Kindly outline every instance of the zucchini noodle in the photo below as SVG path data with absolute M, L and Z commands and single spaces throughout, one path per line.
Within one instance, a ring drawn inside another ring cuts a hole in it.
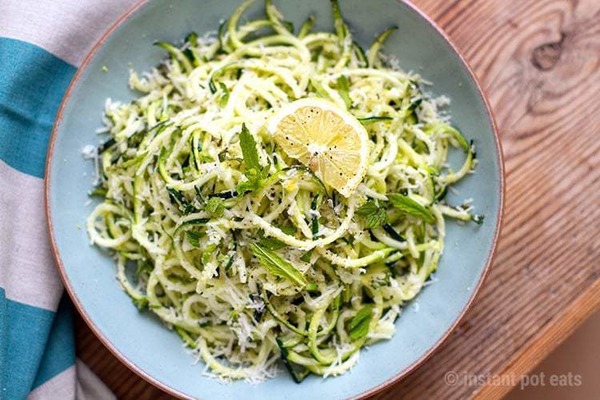
M 100 165 L 100 183 L 92 192 L 103 199 L 88 218 L 87 229 L 92 243 L 110 250 L 116 259 L 118 280 L 138 307 L 155 313 L 205 362 L 208 372 L 224 380 L 244 379 L 255 383 L 275 375 L 280 358 L 298 383 L 309 374 L 341 375 L 357 364 L 362 347 L 391 338 L 403 306 L 418 294 L 437 266 L 444 247 L 445 216 L 462 221 L 482 222 L 467 203 L 456 208 L 443 201 L 448 186 L 472 172 L 475 165 L 474 148 L 438 109 L 441 102 L 426 95 L 421 77 L 402 71 L 379 52 L 392 29 L 381 34 L 366 53 L 354 40 L 333 0 L 335 33 L 312 32 L 312 17 L 295 33 L 270 1 L 266 0 L 264 18 L 246 22 L 243 15 L 253 1 L 245 1 L 221 28 L 217 36 L 189 34 L 182 46 L 157 42 L 170 56 L 156 68 L 142 75 L 131 72 L 129 84 L 140 96 L 126 104 L 107 101 L 104 121 L 111 138 L 96 149 Z M 348 197 L 342 196 L 297 161 L 285 155 L 265 129 L 268 120 L 285 104 L 305 97 L 322 97 L 350 113 L 366 127 L 370 142 L 368 169 L 359 187 Z M 452 146 L 465 153 L 464 166 L 452 171 L 445 161 Z M 253 151 L 262 170 L 250 170 L 250 155 Z M 245 153 L 243 141 L 248 139 L 254 148 Z

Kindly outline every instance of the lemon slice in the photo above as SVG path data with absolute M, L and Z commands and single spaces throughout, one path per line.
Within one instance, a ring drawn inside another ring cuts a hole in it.
M 369 153 L 369 140 L 367 132 L 361 123 L 349 113 L 334 104 L 324 100 L 315 98 L 305 98 L 286 105 L 279 110 L 271 119 L 268 124 L 267 129 L 289 157 L 296 159 L 309 168 L 325 183 L 335 189 L 346 198 L 350 196 L 362 180 L 366 172 Z

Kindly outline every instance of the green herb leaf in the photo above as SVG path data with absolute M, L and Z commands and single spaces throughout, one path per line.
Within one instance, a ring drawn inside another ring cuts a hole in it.
M 284 243 L 277 239 L 270 237 L 264 237 L 259 240 L 259 245 L 263 247 L 273 251 L 278 250 L 286 246 L 285 243 Z
M 281 231 L 287 235 L 293 235 L 295 234 L 297 229 L 292 225 L 287 225 L 279 226 L 281 225 L 276 225 Z
M 223 216 L 225 210 L 224 201 L 224 200 L 218 197 L 211 197 L 206 203 L 205 207 L 205 211 L 212 215 L 214 217 L 215 217 L 219 218 Z
M 260 165 L 256 142 L 254 138 L 250 133 L 244 123 L 240 134 L 240 144 L 246 169 L 244 173 L 247 179 L 247 181 L 240 183 L 237 188 L 237 193 L 242 194 L 259 189 L 268 175 L 270 167 L 269 164 L 263 167 Z
M 242 129 L 240 133 L 240 144 L 245 164 L 248 169 L 260 170 L 261 165 L 260 165 L 256 142 L 254 138 L 250 133 L 245 124 L 243 124 Z
M 304 262 L 309 263 L 311 260 L 312 254 L 312 250 L 311 250 L 307 252 L 300 257 L 300 260 Z
M 388 198 L 392 206 L 408 214 L 422 219 L 428 223 L 434 223 L 436 219 L 432 212 L 424 206 L 418 202 L 407 195 L 397 194 L 389 194 Z
M 365 223 L 367 228 L 374 228 L 379 226 L 383 224 L 387 221 L 387 213 L 385 209 L 378 204 L 380 203 L 376 200 L 369 200 L 359 208 L 356 212 L 359 215 L 365 218 Z
M 273 251 L 265 248 L 257 244 L 253 243 L 250 246 L 254 255 L 267 270 L 271 274 L 288 280 L 301 288 L 307 285 L 308 283 L 304 275 L 289 262 Z
M 346 76 L 342 75 L 337 79 L 337 88 L 339 93 L 345 104 L 347 109 L 350 109 L 352 105 L 352 101 L 349 94 L 349 82 Z
M 306 290 L 310 292 L 314 292 L 318 291 L 318 285 L 315 283 L 310 283 L 306 286 Z
M 357 340 L 367 336 L 369 330 L 369 325 L 371 320 L 373 316 L 373 311 L 371 306 L 366 306 L 359 310 L 349 323 L 349 335 L 353 340 Z

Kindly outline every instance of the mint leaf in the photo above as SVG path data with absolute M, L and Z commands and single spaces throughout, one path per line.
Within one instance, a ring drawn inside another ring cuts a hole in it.
M 357 340 L 363 338 L 368 334 L 369 330 L 369 325 L 373 315 L 372 306 L 366 306 L 358 311 L 357 313 L 350 322 L 348 327 L 349 329 L 349 335 L 353 340 Z
M 428 223 L 434 223 L 436 219 L 432 212 L 424 206 L 418 202 L 407 195 L 397 194 L 389 194 L 388 198 L 393 207 L 398 209 L 408 214 L 422 219 Z
M 273 251 L 278 250 L 286 246 L 284 243 L 279 240 L 275 238 L 269 237 L 264 237 L 259 240 L 259 245 L 263 247 Z
M 240 133 L 240 144 L 243 156 L 244 161 L 247 169 L 255 169 L 257 172 L 260 171 L 261 167 L 259 160 L 258 152 L 256 146 L 256 142 L 254 138 L 247 128 L 245 124 L 242 124 L 242 129 Z
M 256 142 L 254 138 L 250 133 L 244 123 L 240 134 L 240 144 L 246 169 L 244 173 L 247 179 L 248 180 L 240 183 L 237 188 L 237 192 L 242 195 L 247 192 L 254 191 L 260 188 L 264 180 L 268 176 L 270 165 L 263 167 L 260 165 Z
M 307 285 L 308 283 L 304 275 L 289 262 L 273 251 L 254 243 L 253 242 L 250 246 L 254 255 L 258 260 L 266 269 L 271 274 L 288 280 L 301 288 Z
M 378 200 L 369 200 L 358 209 L 357 209 L 356 213 L 361 216 L 364 217 L 366 226 L 368 228 L 373 228 L 383 225 L 387 220 L 387 213 L 384 207 L 380 207 Z
M 301 256 L 300 259 L 301 261 L 309 263 L 311 261 L 312 255 L 312 249 Z
M 211 197 L 206 203 L 205 207 L 205 211 L 212 215 L 213 216 L 219 218 L 223 216 L 225 209 L 224 203 L 223 199 L 216 197 Z

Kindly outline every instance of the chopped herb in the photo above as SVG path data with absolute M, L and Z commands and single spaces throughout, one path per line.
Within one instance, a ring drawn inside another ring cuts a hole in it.
M 211 197 L 206 203 L 204 208 L 206 212 L 210 214 L 214 217 L 219 218 L 223 216 L 225 209 L 224 203 L 223 199 L 222 199 L 218 197 Z
M 318 291 L 318 285 L 315 283 L 310 283 L 306 286 L 306 290 L 310 292 L 314 292 Z
M 269 237 L 264 237 L 259 240 L 258 244 L 261 246 L 273 251 L 278 250 L 286 246 L 285 243 L 284 243 L 279 240 L 275 238 Z
M 245 124 L 243 124 L 242 129 L 240 133 L 240 144 L 246 168 L 259 170 L 261 166 L 259 160 L 258 152 L 256 148 L 257 144 L 254 138 L 250 133 Z
M 240 144 L 246 169 L 244 173 L 248 181 L 243 182 L 238 185 L 237 192 L 241 194 L 259 189 L 261 187 L 264 180 L 268 176 L 268 172 L 271 166 L 267 164 L 264 168 L 260 165 L 256 142 L 254 138 L 250 133 L 245 124 L 243 124 L 240 134 Z
M 292 235 L 296 232 L 296 228 L 292 225 L 285 225 L 281 226 L 277 226 L 281 231 L 287 235 Z
M 380 206 L 379 201 L 372 199 L 374 200 L 369 200 L 359 208 L 357 209 L 356 213 L 361 216 L 365 218 L 365 224 L 367 228 L 373 228 L 383 225 L 387 220 L 387 213 L 385 208 Z
M 267 270 L 271 274 L 288 280 L 297 286 L 302 287 L 306 286 L 308 283 L 304 275 L 289 262 L 273 251 L 263 247 L 253 242 L 250 246 L 254 255 Z
M 300 260 L 304 262 L 309 263 L 311 260 L 312 254 L 312 250 L 311 250 L 307 252 L 300 257 Z
M 373 311 L 371 306 L 366 306 L 359 310 L 349 323 L 349 335 L 353 340 L 357 340 L 366 337 L 369 331 L 369 325 L 373 316 Z
M 436 219 L 432 212 L 427 208 L 418 202 L 407 195 L 397 194 L 389 194 L 388 198 L 392 206 L 410 215 L 420 218 L 428 223 L 434 223 Z

